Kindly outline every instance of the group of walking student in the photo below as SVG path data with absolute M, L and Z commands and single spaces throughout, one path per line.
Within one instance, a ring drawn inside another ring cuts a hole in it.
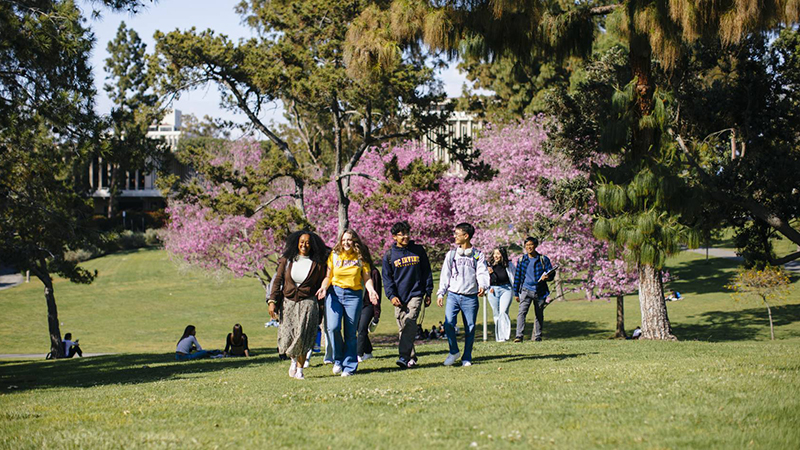
M 333 365 L 332 374 L 345 377 L 355 374 L 361 361 L 371 358 L 372 349 L 367 330 L 379 322 L 381 290 L 393 305 L 399 332 L 399 356 L 396 363 L 402 370 L 418 365 L 414 342 L 418 329 L 417 321 L 424 307 L 430 306 L 433 293 L 433 275 L 427 252 L 410 238 L 411 230 L 408 222 L 397 222 L 391 227 L 392 245 L 382 258 L 382 271 L 378 271 L 368 249 L 354 230 L 345 230 L 330 252 L 319 235 L 307 230 L 295 232 L 288 237 L 268 298 L 269 312 L 273 319 L 279 319 L 278 351 L 291 359 L 289 376 L 302 380 L 320 327 L 327 339 L 325 362 Z M 449 367 L 460 360 L 461 366 L 471 366 L 479 298 L 488 292 L 494 314 L 497 341 L 509 340 L 511 327 L 508 312 L 512 295 L 520 303 L 515 342 L 522 342 L 527 311 L 533 306 L 536 317 L 534 339 L 540 341 L 544 307 L 548 301 L 547 281 L 552 279 L 554 271 L 548 258 L 536 252 L 537 239 L 526 238 L 525 253 L 515 270 L 504 249 L 494 249 L 488 263 L 483 253 L 471 245 L 475 230 L 469 223 L 459 223 L 454 230 L 455 248 L 446 253 L 436 296 L 438 307 L 445 307 L 444 328 L 450 351 L 443 364 Z M 456 325 L 459 312 L 464 322 L 465 338 L 462 354 L 456 339 Z

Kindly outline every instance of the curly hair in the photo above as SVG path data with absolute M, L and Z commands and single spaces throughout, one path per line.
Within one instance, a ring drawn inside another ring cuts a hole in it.
M 302 230 L 293 233 L 286 238 L 286 246 L 282 255 L 288 262 L 294 259 L 299 255 L 298 244 L 301 236 L 308 235 L 310 242 L 310 249 L 309 258 L 313 261 L 324 266 L 326 262 L 330 250 L 321 238 L 317 234 L 307 230 Z
M 373 267 L 373 261 L 368 248 L 361 240 L 357 233 L 351 229 L 346 229 L 341 234 L 336 244 L 333 249 L 333 252 L 340 254 L 344 252 L 344 249 L 342 243 L 343 236 L 346 234 L 350 234 L 354 242 L 353 249 L 357 255 L 359 260 L 366 263 L 371 267 Z
M 501 256 L 501 260 L 500 265 L 503 267 L 508 267 L 509 263 L 508 255 L 506 247 L 496 247 L 496 248 L 492 250 L 492 258 L 490 266 L 491 265 L 495 265 L 494 262 L 494 251 L 496 250 L 500 252 Z

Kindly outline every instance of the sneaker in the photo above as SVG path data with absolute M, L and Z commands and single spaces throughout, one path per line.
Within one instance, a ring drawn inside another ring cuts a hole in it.
M 451 354 L 448 355 L 443 364 L 446 366 L 450 366 L 454 364 L 456 360 L 460 357 L 460 351 L 459 353 Z
M 324 360 L 323 363 L 325 365 L 329 365 L 334 364 L 334 362 L 329 360 Z
M 409 363 L 405 358 L 401 357 L 396 361 L 396 363 L 400 368 L 405 369 L 409 367 Z
M 342 366 L 338 364 L 334 364 L 332 371 L 333 374 L 336 375 L 343 373 L 342 370 Z
M 515 337 L 514 340 L 515 343 L 521 343 L 523 339 L 521 338 L 523 337 Z
M 303 368 L 307 368 L 310 367 L 310 361 L 311 360 L 307 359 L 306 360 L 304 363 Z
M 416 366 L 417 366 L 417 361 L 413 359 L 411 359 L 410 361 L 409 359 L 407 366 L 408 368 L 412 368 Z
M 359 364 L 360 363 L 363 362 L 363 358 L 361 356 L 357 356 L 357 360 Z
M 469 361 L 462 361 L 462 366 L 464 367 L 468 367 L 472 366 L 472 363 Z
M 536 342 L 540 342 L 543 340 L 540 338 L 535 338 L 534 341 Z
M 354 375 L 354 373 L 352 372 L 342 372 L 341 375 L 341 377 L 348 377 Z
M 361 360 L 367 360 L 373 358 L 373 355 L 370 353 L 364 353 L 364 354 L 361 358 Z
M 288 373 L 290 377 L 295 377 L 297 370 L 297 361 L 294 359 L 293 358 L 288 372 Z
M 303 380 L 305 379 L 304 376 L 302 369 L 299 369 L 294 376 L 295 379 L 299 380 Z

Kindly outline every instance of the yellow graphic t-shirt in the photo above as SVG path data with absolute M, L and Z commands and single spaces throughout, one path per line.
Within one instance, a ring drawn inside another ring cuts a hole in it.
M 340 254 L 331 252 L 327 262 L 328 268 L 332 270 L 333 277 L 330 284 L 343 288 L 355 290 L 359 290 L 363 289 L 362 276 L 369 278 L 371 269 L 367 263 L 359 261 L 355 252 L 347 252 Z

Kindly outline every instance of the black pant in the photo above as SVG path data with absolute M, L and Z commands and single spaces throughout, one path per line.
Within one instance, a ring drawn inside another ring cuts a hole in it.
M 373 348 L 368 335 L 368 328 L 374 316 L 374 305 L 371 303 L 362 307 L 361 314 L 357 329 L 357 352 L 358 356 L 362 356 L 366 353 L 372 353 Z
M 67 349 L 66 353 L 64 357 L 67 358 L 71 358 L 76 354 L 77 354 L 82 357 L 82 351 L 79 346 L 80 345 L 73 345 L 71 348 Z

